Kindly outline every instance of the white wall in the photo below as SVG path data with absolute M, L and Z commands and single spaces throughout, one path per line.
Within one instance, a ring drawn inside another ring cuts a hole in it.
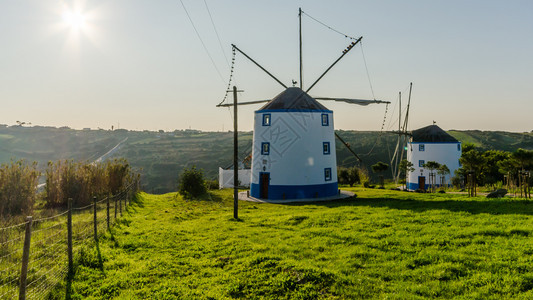
M 220 189 L 225 188 L 232 188 L 234 187 L 233 182 L 234 174 L 234 170 L 230 169 L 231 170 L 225 170 L 219 167 L 219 187 Z M 241 169 L 239 170 L 238 171 L 238 179 L 240 182 L 240 186 L 245 187 L 250 187 L 251 171 L 251 169 Z
M 454 171 L 460 168 L 459 159 L 461 156 L 461 143 L 414 143 L 407 143 L 408 150 L 407 151 L 407 160 L 413 163 L 415 170 L 408 175 L 408 183 L 413 183 L 418 184 L 418 176 L 426 176 L 425 183 L 429 185 L 429 171 L 419 166 L 419 161 L 423 159 L 426 164 L 429 161 L 434 161 L 445 165 L 450 169 L 450 173 L 445 178 L 446 184 L 451 184 L 450 179 L 454 174 Z M 440 185 L 440 175 L 436 174 L 436 183 Z M 419 145 L 424 145 L 424 151 L 419 151 Z
M 333 117 L 333 112 L 292 112 L 259 111 L 255 112 L 254 126 L 252 164 L 252 184 L 259 184 L 259 172 L 270 172 L 270 185 L 311 185 L 337 182 L 336 157 Z M 261 142 L 270 142 L 270 155 L 261 155 Z M 271 113 L 271 126 L 263 126 L 263 113 Z M 331 168 L 332 174 L 332 181 L 325 181 L 324 168 Z M 330 155 L 323 154 L 323 142 L 330 142 Z M 328 115 L 329 126 L 322 126 L 321 115 L 324 113 Z

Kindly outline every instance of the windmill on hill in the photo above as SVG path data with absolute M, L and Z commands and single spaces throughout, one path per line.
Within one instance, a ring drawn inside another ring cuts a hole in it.
M 272 99 L 237 103 L 237 89 L 233 86 L 234 102 L 224 104 L 225 98 L 217 107 L 234 107 L 234 134 L 237 134 L 236 121 L 238 105 L 246 105 L 267 103 L 255 112 L 252 156 L 251 196 L 260 199 L 279 200 L 332 197 L 339 193 L 337 180 L 335 142 L 335 136 L 360 160 L 353 150 L 335 133 L 333 123 L 333 112 L 316 100 L 345 102 L 350 104 L 365 105 L 391 102 L 373 99 L 369 100 L 330 97 L 310 97 L 309 92 L 331 69 L 361 41 L 362 37 L 356 38 L 349 37 L 352 41 L 342 53 L 306 90 L 303 85 L 302 34 L 301 17 L 303 12 L 300 8 L 299 12 L 300 36 L 300 78 L 299 87 L 288 87 L 271 73 L 235 45 L 232 44 L 233 56 L 232 63 L 235 59 L 235 52 L 238 51 L 282 86 L 284 90 Z M 234 170 L 234 185 L 237 185 L 237 170 Z M 234 158 L 234 166 L 238 166 L 235 153 Z M 238 145 L 235 140 L 235 150 Z M 231 84 L 231 78 L 228 90 Z

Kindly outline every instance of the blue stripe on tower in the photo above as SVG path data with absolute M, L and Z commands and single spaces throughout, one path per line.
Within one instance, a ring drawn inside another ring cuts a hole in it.
M 300 199 L 322 197 L 328 197 L 333 196 L 338 194 L 338 182 L 332 182 L 332 183 L 313 185 L 269 185 L 268 190 L 268 199 L 272 200 L 295 199 Z M 251 183 L 251 196 L 255 198 L 260 198 L 260 188 L 259 184 Z

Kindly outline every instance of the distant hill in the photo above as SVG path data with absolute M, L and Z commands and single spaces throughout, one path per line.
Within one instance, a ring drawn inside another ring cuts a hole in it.
M 218 167 L 228 167 L 232 165 L 233 145 L 233 134 L 229 132 L 204 132 L 193 130 L 183 130 L 171 132 L 136 131 L 118 130 L 111 131 L 103 130 L 76 130 L 67 128 L 6 126 L 0 124 L 0 162 L 7 162 L 11 159 L 24 159 L 37 162 L 41 170 L 46 169 L 47 162 L 63 159 L 72 159 L 80 161 L 93 161 L 100 157 L 127 138 L 108 158 L 123 157 L 129 161 L 132 167 L 141 172 L 144 189 L 150 192 L 161 193 L 176 190 L 178 176 L 184 168 L 195 165 L 204 170 L 207 178 L 216 180 L 218 173 Z M 394 150 L 397 139 L 396 135 L 371 131 L 340 131 L 336 131 L 354 150 L 363 159 L 363 166 L 367 168 L 378 161 L 389 162 Z M 466 131 L 451 130 L 450 134 L 462 142 L 472 143 L 483 150 L 493 149 L 511 151 L 518 148 L 533 149 L 533 134 L 470 130 Z M 243 159 L 251 153 L 253 132 L 239 132 L 239 158 Z M 349 166 L 356 164 L 356 159 L 338 140 L 336 144 L 338 165 Z

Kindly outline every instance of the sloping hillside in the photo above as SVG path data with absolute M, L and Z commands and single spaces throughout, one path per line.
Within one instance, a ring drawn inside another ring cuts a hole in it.
M 231 167 L 233 151 L 233 134 L 229 132 L 202 132 L 194 130 L 186 130 L 170 132 L 137 131 L 117 130 L 113 131 L 99 130 L 75 130 L 67 128 L 6 126 L 0 124 L 0 162 L 8 162 L 11 158 L 38 162 L 41 170 L 45 169 L 48 161 L 55 161 L 61 159 L 70 159 L 86 161 L 92 161 L 106 153 L 125 139 L 128 139 L 108 158 L 125 157 L 142 175 L 143 188 L 147 191 L 155 193 L 162 193 L 176 190 L 179 173 L 185 168 L 195 165 L 204 171 L 208 179 L 217 179 L 218 167 Z M 397 141 L 397 135 L 368 131 L 341 131 L 336 131 L 354 150 L 363 160 L 363 166 L 369 167 L 379 161 L 389 162 Z M 453 131 L 448 132 L 461 141 L 472 143 L 484 150 L 495 149 L 513 151 L 518 148 L 533 149 L 533 133 L 492 132 L 488 131 Z M 239 132 L 239 155 L 242 160 L 252 152 L 252 132 Z M 356 164 L 356 159 L 338 140 L 336 144 L 338 165 L 349 166 Z
M 531 150 L 533 149 L 533 133 L 517 133 L 497 131 L 481 131 L 477 130 L 461 131 L 452 130 L 447 132 L 465 144 L 465 142 L 471 143 L 484 150 L 495 150 L 514 151 L 519 148 Z

